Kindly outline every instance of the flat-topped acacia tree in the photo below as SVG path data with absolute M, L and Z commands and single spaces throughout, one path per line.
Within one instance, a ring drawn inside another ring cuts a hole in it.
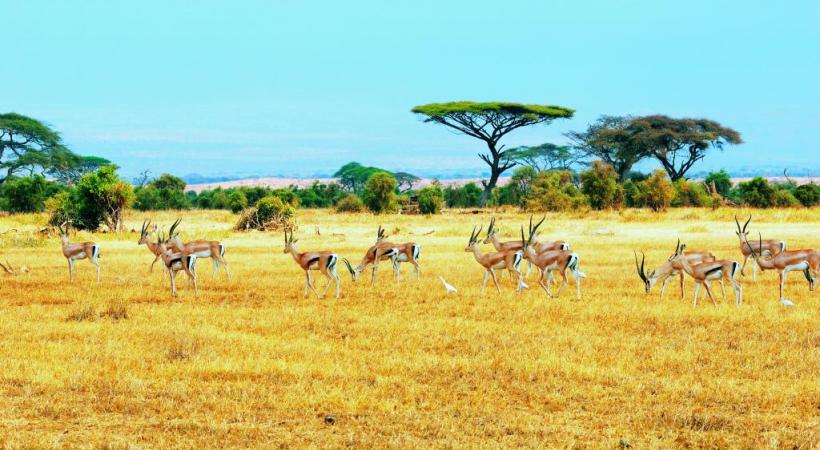
M 481 180 L 484 187 L 480 204 L 484 205 L 501 174 L 517 164 L 507 157 L 507 151 L 499 142 L 504 136 L 514 130 L 522 127 L 550 122 L 559 118 L 572 118 L 574 110 L 560 106 L 525 104 L 502 102 L 480 102 L 458 101 L 459 102 L 432 103 L 414 107 L 411 111 L 424 117 L 424 121 L 440 124 L 472 137 L 484 141 L 490 153 L 480 153 L 479 157 L 490 167 L 491 175 L 489 180 Z

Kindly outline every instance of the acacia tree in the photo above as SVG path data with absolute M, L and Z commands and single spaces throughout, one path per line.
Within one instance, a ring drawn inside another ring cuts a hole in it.
M 517 164 L 508 158 L 508 150 L 504 150 L 504 145 L 499 145 L 499 141 L 506 135 L 516 129 L 532 125 L 549 123 L 558 118 L 572 118 L 574 110 L 559 106 L 510 103 L 506 102 L 480 102 L 458 101 L 460 102 L 432 103 L 415 107 L 410 111 L 423 117 L 425 122 L 436 123 L 483 141 L 487 146 L 489 153 L 480 153 L 479 157 L 490 167 L 490 179 L 481 181 L 484 188 L 480 202 L 483 207 L 496 184 L 500 175 Z
M 741 144 L 742 140 L 739 133 L 712 120 L 687 118 L 677 119 L 662 115 L 651 115 L 632 119 L 627 129 L 630 145 L 642 154 L 653 156 L 660 162 L 672 181 L 682 179 L 688 170 L 697 162 L 703 159 L 711 148 L 722 150 L 725 144 Z
M 35 119 L 15 113 L 0 114 L 0 170 L 4 170 L 5 174 L 0 176 L 0 185 L 11 176 L 27 170 L 30 174 L 39 169 L 43 171 L 54 170 L 59 173 L 73 168 L 80 163 L 80 158 L 63 145 L 59 134 L 43 123 Z
M 628 128 L 632 120 L 631 116 L 601 116 L 597 121 L 589 125 L 585 131 L 573 131 L 565 134 L 572 142 L 575 148 L 582 152 L 587 156 L 602 160 L 611 166 L 617 173 L 620 181 L 624 180 L 626 175 L 636 163 L 648 156 L 646 150 L 632 145 Z
M 565 145 L 561 146 L 550 143 L 545 143 L 537 146 L 524 146 L 518 147 L 508 150 L 508 159 L 513 160 L 520 164 L 528 166 L 538 172 L 560 170 L 571 170 L 574 165 L 587 165 L 583 160 L 586 155 L 580 151 L 571 146 Z

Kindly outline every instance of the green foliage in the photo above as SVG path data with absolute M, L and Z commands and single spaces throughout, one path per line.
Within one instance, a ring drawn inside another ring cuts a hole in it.
M 528 120 L 538 120 L 542 118 L 569 118 L 573 116 L 574 110 L 560 106 L 529 104 L 523 104 L 507 102 L 485 102 L 457 101 L 456 102 L 432 103 L 414 107 L 411 112 L 428 116 L 427 121 L 452 115 L 463 114 L 492 115 L 511 115 L 524 117 Z
M 351 162 L 342 166 L 333 176 L 339 179 L 340 184 L 349 191 L 357 193 L 361 193 L 368 179 L 373 175 L 380 172 L 390 173 L 389 171 L 374 167 L 364 166 L 357 162 Z
M 710 185 L 714 182 L 716 190 L 719 194 L 725 197 L 729 196 L 730 191 L 732 187 L 732 183 L 730 175 L 723 169 L 715 173 L 714 171 L 709 173 L 704 180 L 706 184 Z
M 344 197 L 336 204 L 336 208 L 337 212 L 347 212 L 356 213 L 361 212 L 365 210 L 365 206 L 361 199 L 357 195 L 350 193 Z
M 384 172 L 379 172 L 370 176 L 365 185 L 362 196 L 363 201 L 370 211 L 377 213 L 385 213 L 396 212 L 398 208 L 396 193 L 397 183 L 393 176 Z
M 460 187 L 454 186 L 448 186 L 444 188 L 445 201 L 448 207 L 453 208 L 465 208 L 478 207 L 482 191 L 476 184 L 471 182 Z
M 653 172 L 647 179 L 641 182 L 642 202 L 645 206 L 657 212 L 666 210 L 670 206 L 675 195 L 675 188 L 664 170 L 658 169 Z
M 820 186 L 813 184 L 805 184 L 797 187 L 794 192 L 795 197 L 804 207 L 811 207 L 820 204 Z
M 758 208 L 768 208 L 774 206 L 776 202 L 775 195 L 775 189 L 769 184 L 767 180 L 761 177 L 756 177 L 751 180 L 739 184 L 738 189 L 740 198 L 744 204 Z
M 536 180 L 538 173 L 535 169 L 529 166 L 522 166 L 517 169 L 506 186 L 496 189 L 494 202 L 499 205 L 508 205 L 523 206 L 525 199 L 530 193 L 532 184 Z
M 444 191 L 438 183 L 422 188 L 418 193 L 418 199 L 419 211 L 423 214 L 440 214 L 444 200 Z
M 0 170 L 4 170 L 5 174 L 0 180 L 0 185 L 9 177 L 24 171 L 33 172 L 39 169 L 52 175 L 57 175 L 59 179 L 63 172 L 71 170 L 80 164 L 80 158 L 64 146 L 58 133 L 45 124 L 35 119 L 15 113 L 0 114 Z
M 624 195 L 622 186 L 618 184 L 618 175 L 612 166 L 600 160 L 596 160 L 591 164 L 590 169 L 580 174 L 582 188 L 582 192 L 588 197 L 590 205 L 595 209 L 615 209 L 619 208 L 623 205 Z
M 262 231 L 269 230 L 274 230 L 291 227 L 293 219 L 295 215 L 295 207 L 286 202 L 278 196 L 274 195 L 268 195 L 258 200 L 254 206 L 243 210 L 235 229 L 240 230 L 248 230 L 253 229 Z
M 96 173 L 84 175 L 79 181 L 75 189 L 61 192 L 45 203 L 50 215 L 50 223 L 55 225 L 70 220 L 74 228 L 95 231 L 104 223 L 111 231 L 120 231 L 122 227 L 122 215 L 124 211 L 134 200 L 134 192 L 132 186 L 119 178 L 116 173 L 117 167 L 112 165 L 100 168 Z
M 234 190 L 228 194 L 227 205 L 230 210 L 234 213 L 239 213 L 247 207 L 249 203 L 246 195 L 240 190 Z
M 305 208 L 326 208 L 334 206 L 337 203 L 346 195 L 340 184 L 334 183 L 325 184 L 317 182 L 313 183 L 310 187 L 303 189 L 299 189 L 295 191 L 299 198 L 301 206 Z
M 137 188 L 135 192 L 136 196 L 134 207 L 139 210 L 176 210 L 189 209 L 191 206 L 191 201 L 184 191 L 186 184 L 181 178 L 168 174 L 163 174 L 143 187 Z
M 602 116 L 583 131 L 572 131 L 565 135 L 572 141 L 574 146 L 582 155 L 600 159 L 614 168 L 618 175 L 620 180 L 624 180 L 631 167 L 647 156 L 646 152 L 631 145 L 627 128 L 632 120 L 631 116 Z
M 556 170 L 571 170 L 574 165 L 584 165 L 582 161 L 585 155 L 580 151 L 570 146 L 560 146 L 549 143 L 545 143 L 535 147 L 524 146 L 511 149 L 506 152 L 506 158 L 533 169 L 535 173 L 543 171 Z
M 780 207 L 793 207 L 801 205 L 797 198 L 793 195 L 791 191 L 787 189 L 778 189 L 775 191 L 774 202 L 775 206 Z
M 572 183 L 573 178 L 571 173 L 567 171 L 551 171 L 549 172 L 540 172 L 533 182 L 528 194 L 523 200 L 525 209 L 532 211 L 568 211 L 588 207 L 587 197 Z
M 712 206 L 712 198 L 701 183 L 695 183 L 680 179 L 672 183 L 676 191 L 671 204 L 674 207 L 707 207 Z
M 13 213 L 30 212 L 41 212 L 45 210 L 45 201 L 64 188 L 61 184 L 46 180 L 42 175 L 33 175 L 26 177 L 14 177 L 10 178 L 0 186 L 0 208 Z
M 644 196 L 645 198 L 645 193 L 643 190 L 644 186 L 642 182 L 643 180 L 637 182 L 629 179 L 623 183 L 624 196 L 625 206 L 632 208 L 640 208 L 646 206 Z

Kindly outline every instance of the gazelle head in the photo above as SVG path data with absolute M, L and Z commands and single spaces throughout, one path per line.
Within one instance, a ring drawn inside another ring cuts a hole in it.
M 284 232 L 285 247 L 284 248 L 283 253 L 291 253 L 292 251 L 296 251 L 295 243 L 298 242 L 298 239 L 294 239 L 292 229 L 290 232 L 290 237 L 288 234 L 288 229 L 285 229 Z
M 736 223 L 737 229 L 736 233 L 740 239 L 746 239 L 748 232 L 747 233 L 747 228 L 752 218 L 751 214 L 745 223 L 741 228 L 737 216 L 734 217 Z
M 149 231 L 149 227 L 151 227 L 151 222 L 152 221 L 148 220 L 143 222 L 141 229 L 140 237 L 138 241 L 138 245 L 143 245 L 147 244 L 151 242 L 150 236 L 151 232 L 155 232 L 156 232 L 157 228 L 155 223 L 152 230 L 152 231 Z
M 758 253 L 750 244 L 748 240 L 747 233 L 743 232 L 742 238 L 752 257 L 756 260 L 761 257 L 762 257 L 762 253 Z M 759 245 L 758 249 L 762 250 L 762 236 L 759 231 Z
M 385 234 L 386 229 L 383 229 L 381 225 L 379 225 L 378 230 L 376 242 L 377 244 L 380 243 L 389 237 L 389 236 Z
M 544 216 L 538 223 L 533 226 L 532 220 L 532 216 L 530 216 L 529 231 L 528 237 L 525 237 L 522 225 L 521 229 L 522 245 L 522 249 L 527 257 L 536 257 L 536 252 L 533 246 L 534 238 L 536 236 L 538 228 L 542 225 L 546 217 Z
M 343 263 L 345 264 L 347 268 L 351 275 L 353 281 L 355 282 L 361 274 L 363 270 L 359 267 L 353 268 L 351 264 L 348 259 L 344 258 L 342 258 Z
M 498 231 L 496 227 L 495 226 L 495 217 L 492 217 L 488 227 L 486 236 L 484 240 L 483 239 L 483 244 L 488 244 L 492 242 Z
M 62 243 L 67 245 L 69 242 L 69 227 L 71 222 L 72 221 L 68 220 L 57 226 L 59 231 L 60 236 Z
M 478 242 L 479 236 L 484 225 L 481 225 L 476 232 L 475 226 L 472 232 L 468 244 L 465 248 L 465 252 L 472 252 L 478 246 Z

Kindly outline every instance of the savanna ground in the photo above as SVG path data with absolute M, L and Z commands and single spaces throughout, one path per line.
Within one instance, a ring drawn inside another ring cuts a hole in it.
M 639 211 L 548 216 L 543 236 L 569 239 L 587 275 L 581 303 L 567 289 L 560 299 L 547 299 L 530 276 L 531 290 L 517 296 L 506 276 L 499 296 L 492 288 L 479 295 L 482 270 L 464 248 L 472 226 L 489 221 L 490 214 L 449 213 L 436 217 L 339 215 L 323 211 L 299 211 L 299 250 L 332 249 L 356 263 L 374 238 L 377 226 L 383 223 L 394 241 L 413 240 L 421 243 L 422 280 L 417 283 L 404 263 L 402 284 L 397 287 L 384 263 L 375 289 L 344 274 L 342 300 L 302 298 L 303 272 L 284 254 L 282 233 L 230 232 L 235 216 L 221 212 L 183 212 L 182 237 L 223 239 L 232 279 L 212 279 L 209 260 L 199 261 L 200 296 L 181 283 L 180 297 L 172 298 L 158 268 L 148 276 L 149 252 L 136 244 L 138 233 L 77 235 L 72 240 L 95 239 L 102 248 L 103 283 L 96 287 L 90 263 L 79 261 L 76 282 L 71 286 L 58 240 L 32 237 L 46 217 L 33 215 L 0 217 L 0 230 L 18 228 L 1 239 L 0 260 L 30 267 L 30 274 L 0 277 L 0 447 L 359 447 L 371 447 L 746 448 L 817 448 L 820 437 L 820 297 L 808 291 L 803 274 L 793 273 L 786 294 L 797 306 L 785 309 L 777 300 L 776 275 L 768 271 L 754 283 L 746 277 L 744 306 L 736 308 L 731 300 L 692 306 L 692 280 L 687 280 L 687 297 L 681 301 L 675 283 L 667 288 L 665 299 L 644 293 L 632 259 L 632 249 L 645 249 L 649 268 L 667 259 L 678 236 L 692 248 L 709 249 L 722 258 L 740 258 L 732 215 L 741 211 L 676 210 L 662 215 Z M 756 211 L 750 230 L 787 239 L 790 248 L 817 246 L 820 210 Z M 498 213 L 503 236 L 512 238 L 528 217 L 522 214 Z M 176 213 L 131 213 L 126 226 L 137 229 L 145 217 L 169 226 Z M 441 275 L 460 290 L 448 296 L 436 276 Z

